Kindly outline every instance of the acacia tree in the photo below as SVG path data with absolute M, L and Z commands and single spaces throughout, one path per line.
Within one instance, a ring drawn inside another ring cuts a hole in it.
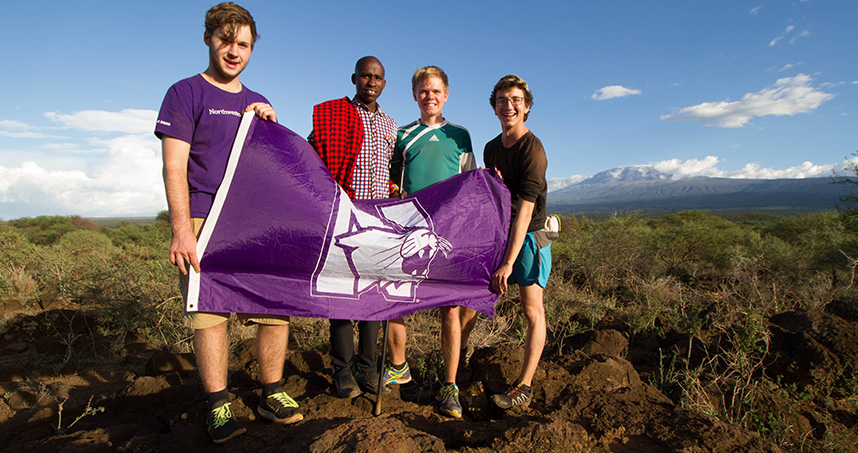
M 849 194 L 839 196 L 839 201 L 837 208 L 841 216 L 844 226 L 848 231 L 858 233 L 858 177 L 858 150 L 850 156 L 846 158 L 846 165 L 844 168 L 846 175 L 840 175 L 836 173 L 832 176 L 832 182 L 836 184 L 848 184 L 850 188 Z

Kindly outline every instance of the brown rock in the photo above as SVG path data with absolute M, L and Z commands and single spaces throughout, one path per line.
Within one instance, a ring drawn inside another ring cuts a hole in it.
M 151 376 L 143 376 L 135 379 L 124 391 L 125 396 L 143 396 L 156 394 L 162 391 L 180 383 L 180 380 L 177 374 L 169 374 L 155 377 Z
M 593 451 L 596 443 L 583 426 L 563 420 L 556 420 L 550 423 L 528 422 L 523 426 L 514 428 L 506 432 L 503 439 L 497 439 L 493 444 L 493 449 L 500 453 L 553 451 L 560 452 L 586 452 Z
M 146 365 L 146 373 L 152 376 L 156 376 L 170 372 L 188 372 L 196 369 L 195 359 L 194 355 L 190 353 L 182 354 L 175 354 L 165 351 L 159 351 L 153 354 Z
M 12 343 L 7 345 L 3 348 L 3 353 L 14 354 L 21 353 L 27 351 L 30 347 L 29 343 L 21 342 Z
M 636 387 L 641 385 L 640 377 L 630 362 L 618 357 L 603 355 L 599 354 L 571 364 L 569 368 L 570 373 L 574 375 L 577 382 L 585 387 L 610 391 L 626 387 Z
M 37 407 L 46 407 L 51 405 L 55 402 L 53 398 L 45 394 L 38 394 L 24 389 L 20 389 L 7 398 L 7 403 L 10 408 L 15 411 Z
M 588 354 L 605 354 L 615 356 L 621 356 L 628 348 L 628 340 L 623 334 L 616 330 L 611 329 L 607 330 L 600 330 L 590 333 L 589 338 L 581 349 L 584 352 Z
M 406 426 L 401 421 L 391 418 L 367 418 L 348 421 L 326 432 L 317 438 L 310 446 L 309 451 L 313 453 L 339 453 L 343 452 L 368 453 L 381 451 L 395 453 L 446 452 L 443 441 L 439 438 Z

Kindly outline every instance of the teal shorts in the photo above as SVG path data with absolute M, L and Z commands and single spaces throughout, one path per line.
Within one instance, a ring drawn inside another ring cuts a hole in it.
M 538 248 L 532 233 L 527 233 L 524 242 L 517 258 L 513 266 L 513 270 L 508 280 L 509 283 L 516 283 L 522 286 L 529 286 L 536 283 L 545 289 L 551 270 L 551 259 L 550 244 L 540 249 Z

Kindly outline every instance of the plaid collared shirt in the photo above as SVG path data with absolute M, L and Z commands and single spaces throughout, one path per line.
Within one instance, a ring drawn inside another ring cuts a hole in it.
M 391 190 L 389 163 L 392 157 L 397 133 L 397 126 L 395 121 L 378 107 L 375 113 L 371 112 L 361 100 L 354 96 L 351 100 L 355 105 L 363 123 L 364 137 L 351 178 L 352 186 L 355 192 L 355 199 L 373 199 L 386 198 L 390 196 Z

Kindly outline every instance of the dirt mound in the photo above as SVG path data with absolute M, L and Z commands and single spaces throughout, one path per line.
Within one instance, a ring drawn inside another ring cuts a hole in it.
M 771 352 L 772 360 L 771 369 L 776 373 L 783 376 L 786 382 L 797 384 L 803 388 L 808 386 L 818 388 L 842 384 L 842 378 L 854 375 L 858 361 L 858 323 L 820 312 L 785 312 L 772 317 L 770 329 L 773 335 Z
M 347 402 L 332 396 L 328 354 L 317 351 L 290 351 L 285 364 L 285 390 L 299 402 L 306 418 L 297 425 L 282 427 L 257 418 L 255 411 L 260 396 L 256 384 L 257 368 L 251 340 L 240 344 L 231 352 L 229 391 L 234 395 L 233 411 L 249 432 L 228 444 L 239 451 L 382 452 L 519 452 L 523 451 L 684 452 L 782 451 L 770 438 L 686 409 L 643 378 L 639 369 L 657 369 L 658 343 L 651 340 L 632 343 L 622 329 L 605 328 L 570 338 L 568 352 L 544 357 L 534 381 L 534 399 L 529 407 L 502 411 L 490 404 L 490 395 L 504 390 L 518 374 L 522 352 L 516 345 L 477 349 L 472 356 L 473 380 L 460 388 L 464 419 L 452 420 L 439 414 L 434 399 L 439 384 L 430 378 L 395 387 L 383 398 L 381 417 L 371 417 L 375 396 L 365 394 Z M 97 318 L 85 312 L 57 310 L 33 315 L 17 315 L 6 320 L 0 332 L 0 444 L 10 451 L 207 451 L 212 447 L 204 430 L 205 397 L 194 369 L 193 356 L 158 351 L 130 337 L 123 348 L 111 348 L 98 333 Z M 827 314 L 791 312 L 772 317 L 768 373 L 777 372 L 782 382 L 806 388 L 837 388 L 858 362 L 858 325 Z M 829 395 L 830 406 L 822 409 L 811 400 L 795 403 L 772 391 L 761 402 L 760 411 L 791 413 L 794 435 L 823 438 L 834 433 L 848 438 L 858 422 L 858 408 L 834 394 Z

